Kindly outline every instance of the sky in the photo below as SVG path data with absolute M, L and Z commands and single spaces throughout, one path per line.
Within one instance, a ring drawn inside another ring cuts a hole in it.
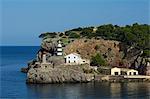
M 0 46 L 39 46 L 41 41 L 41 39 L 37 37 L 42 33 L 45 32 L 61 32 L 74 28 L 81 27 L 94 26 L 98 26 L 104 24 L 108 24 L 127 25 L 132 24 L 137 22 L 141 24 L 150 24 L 150 0 L 0 0 Z

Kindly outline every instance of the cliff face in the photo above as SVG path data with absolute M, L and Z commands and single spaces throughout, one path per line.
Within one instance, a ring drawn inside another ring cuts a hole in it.
M 143 56 L 143 50 L 141 50 L 137 48 L 130 46 L 132 47 L 124 47 L 124 57 L 123 58 L 127 60 L 130 64 L 130 66 L 129 64 L 130 68 L 137 69 L 139 72 L 139 74 L 144 75 L 148 75 L 148 73 L 147 73 L 150 69 L 148 63 L 149 65 L 150 60 L 149 57 L 147 57 Z
M 94 39 L 79 39 L 69 44 L 64 48 L 64 52 L 67 54 L 74 52 L 78 53 L 84 58 L 91 59 L 91 57 L 95 55 L 97 53 L 101 53 L 101 54 L 109 66 L 118 66 L 118 67 L 120 66 L 129 67 L 130 64 L 128 63 L 126 59 L 123 59 L 124 54 L 121 50 L 120 52 L 120 42 L 111 40 L 106 40 L 102 39 L 98 40 Z

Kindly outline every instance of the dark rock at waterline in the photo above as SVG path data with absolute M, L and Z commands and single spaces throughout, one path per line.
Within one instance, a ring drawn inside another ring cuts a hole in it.
M 27 73 L 29 69 L 27 68 L 21 68 L 21 72 L 26 73 Z
M 28 62 L 28 66 L 26 67 L 21 68 L 21 70 L 20 71 L 24 73 L 27 73 L 30 68 L 33 68 L 37 65 L 34 63 L 38 61 L 35 59 L 34 59 Z

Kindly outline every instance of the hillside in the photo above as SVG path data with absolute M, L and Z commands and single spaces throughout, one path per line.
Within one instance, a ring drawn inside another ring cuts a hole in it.
M 52 32 L 42 33 L 39 37 L 43 39 L 43 41 L 44 41 L 51 38 L 52 39 L 59 39 L 63 41 L 64 46 L 76 39 L 84 39 L 84 38 L 89 39 L 93 38 L 94 39 L 96 39 L 113 40 L 121 42 L 125 47 L 122 48 L 122 49 L 125 53 L 126 54 L 127 49 L 135 48 L 136 49 L 145 51 L 143 53 L 144 58 L 145 57 L 150 57 L 149 52 L 150 54 L 150 26 L 146 24 L 141 24 L 135 23 L 135 24 L 123 26 L 113 25 L 111 24 L 103 25 L 95 27 L 87 27 L 81 28 L 81 27 L 69 30 L 64 32 L 60 32 L 56 33 L 57 32 Z
M 69 54 L 75 52 L 79 54 L 84 58 L 91 59 L 91 57 L 97 55 L 95 54 L 100 53 L 104 59 L 107 63 L 108 66 L 119 66 L 119 64 L 126 67 L 126 65 L 125 64 L 121 64 L 123 60 L 122 61 L 123 55 L 123 54 L 124 53 L 120 52 L 119 43 L 118 41 L 114 41 L 101 39 L 100 40 L 90 39 L 79 39 L 67 45 L 64 49 L 65 54 Z
M 42 33 L 39 37 L 43 39 L 42 44 L 42 48 L 43 52 L 44 50 L 49 52 L 53 55 L 56 50 L 55 48 L 58 40 L 61 40 L 64 48 L 64 54 L 68 54 L 74 52 L 81 54 L 82 57 L 90 59 L 95 55 L 98 53 L 100 53 L 102 57 L 108 66 L 114 67 L 115 66 L 120 67 L 124 67 L 138 69 L 141 74 L 145 74 L 147 70 L 147 65 L 149 61 L 150 53 L 150 44 L 149 40 L 150 36 L 150 29 L 149 31 L 150 26 L 146 24 L 141 24 L 135 23 L 135 24 L 123 26 L 113 25 L 111 24 L 103 25 L 95 27 L 87 27 L 81 28 L 81 27 L 69 30 L 64 32 L 60 32 L 56 33 L 57 32 L 52 32 Z

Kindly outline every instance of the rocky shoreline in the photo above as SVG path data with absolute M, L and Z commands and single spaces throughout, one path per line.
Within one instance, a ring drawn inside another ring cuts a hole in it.
M 124 78 L 124 76 L 118 76 L 104 75 L 96 75 L 94 81 L 97 82 L 106 82 L 117 83 L 130 82 L 150 82 L 150 78 Z
M 124 76 L 116 76 L 108 75 L 98 74 L 91 66 L 87 64 L 83 65 L 56 65 L 54 66 L 53 64 L 47 63 L 46 64 L 38 62 L 38 61 L 33 60 L 28 63 L 28 67 L 26 68 L 21 68 L 21 72 L 26 73 L 27 73 L 27 78 L 26 83 L 29 84 L 44 84 L 51 83 L 49 84 L 56 83 L 80 83 L 97 82 L 150 82 L 150 77 L 149 79 L 143 78 L 135 78 L 137 79 L 131 78 L 124 78 Z M 94 71 L 91 73 L 87 73 L 87 71 L 92 71 L 90 70 Z
M 84 73 L 83 68 L 82 68 L 79 66 L 58 66 L 54 68 L 53 67 L 52 65 L 48 64 L 38 64 L 38 66 L 36 67 L 30 68 L 27 73 L 27 78 L 26 82 L 29 83 L 73 83 L 88 82 L 92 81 L 94 76 L 93 74 L 88 74 Z M 24 72 L 28 71 L 26 70 L 28 69 L 21 69 L 26 71 L 22 71 Z
M 29 84 L 48 84 L 59 83 L 80 83 L 97 82 L 107 82 L 114 83 L 131 82 L 150 82 L 150 77 L 149 79 L 145 78 L 140 78 L 136 79 L 132 78 L 124 78 L 124 76 L 114 76 L 108 75 L 92 74 L 93 73 L 89 74 L 84 73 L 82 66 L 60 66 L 53 68 L 52 65 L 43 64 L 36 67 L 30 68 L 29 71 L 28 68 L 23 68 L 21 69 L 25 74 L 27 71 L 27 78 L 26 83 Z M 87 68 L 89 67 L 83 66 Z

